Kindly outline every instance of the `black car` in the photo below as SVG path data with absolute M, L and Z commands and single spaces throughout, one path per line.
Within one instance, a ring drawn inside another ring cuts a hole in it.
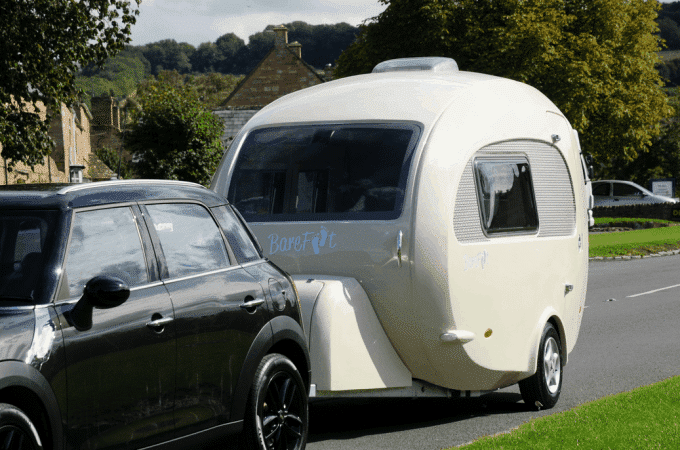
M 70 185 L 23 185 L 0 188 L 0 449 L 119 449 L 203 446 L 210 442 L 237 442 L 244 448 L 303 449 L 307 439 L 307 406 L 310 378 L 310 366 L 297 293 L 288 275 L 266 259 L 238 213 L 223 198 L 197 184 L 181 182 L 134 180 Z

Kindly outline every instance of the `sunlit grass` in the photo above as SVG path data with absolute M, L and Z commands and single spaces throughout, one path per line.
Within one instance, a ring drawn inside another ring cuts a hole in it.
M 680 377 L 675 377 L 650 386 L 641 387 L 632 391 L 603 398 L 551 416 L 546 416 L 533 420 L 506 434 L 482 438 L 475 442 L 461 447 L 467 450 L 496 449 L 650 449 L 680 449 Z
M 623 232 L 614 232 L 595 234 L 591 234 L 589 238 L 589 253 L 590 257 L 600 256 L 604 257 L 634 255 L 642 256 L 665 251 L 680 249 L 680 226 L 671 226 L 667 227 L 643 229 Z M 596 224 L 635 222 L 656 222 L 673 223 L 669 221 L 646 219 L 623 219 L 601 218 L 596 220 Z

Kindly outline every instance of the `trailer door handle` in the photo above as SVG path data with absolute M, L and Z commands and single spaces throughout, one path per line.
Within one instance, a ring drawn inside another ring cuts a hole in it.
M 397 249 L 398 267 L 402 267 L 402 247 L 403 233 L 401 230 L 398 232 L 397 241 Z

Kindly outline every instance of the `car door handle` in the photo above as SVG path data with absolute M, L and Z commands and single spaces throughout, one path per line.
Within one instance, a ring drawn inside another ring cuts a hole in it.
M 153 329 L 157 330 L 164 327 L 164 326 L 174 320 L 170 317 L 165 317 L 167 318 L 159 318 L 146 323 L 146 326 Z
M 241 308 L 247 310 L 256 308 L 264 303 L 265 300 L 262 298 L 258 298 L 260 299 L 255 299 L 245 302 L 240 305 Z

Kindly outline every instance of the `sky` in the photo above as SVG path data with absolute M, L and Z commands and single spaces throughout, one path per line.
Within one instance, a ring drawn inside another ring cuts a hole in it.
M 137 22 L 132 29 L 132 45 L 141 45 L 166 39 L 173 39 L 179 42 L 186 42 L 196 47 L 205 42 L 213 42 L 219 37 L 228 33 L 234 33 L 248 43 L 249 36 L 264 30 L 265 26 L 301 21 L 314 25 L 346 22 L 355 26 L 383 11 L 387 7 L 376 0 L 142 0 Z M 678 0 L 661 0 L 662 4 Z
M 136 24 L 132 28 L 131 45 L 141 45 L 166 39 L 173 39 L 178 42 L 186 42 L 196 47 L 205 42 L 213 42 L 219 37 L 228 33 L 234 33 L 248 43 L 249 36 L 264 30 L 266 26 L 301 21 L 314 25 L 346 22 L 355 26 L 383 11 L 386 7 L 377 0 L 142 0 Z

